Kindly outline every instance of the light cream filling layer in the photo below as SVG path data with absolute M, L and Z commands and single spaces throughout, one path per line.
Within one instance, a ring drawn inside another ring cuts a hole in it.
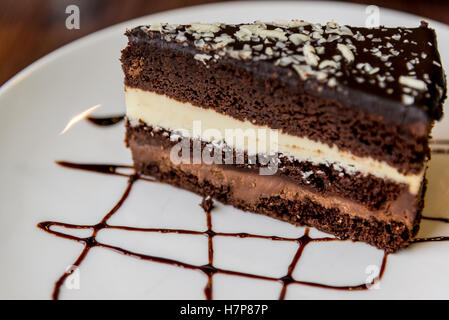
M 279 152 L 286 156 L 295 158 L 299 161 L 309 161 L 315 164 L 324 164 L 344 169 L 348 173 L 360 172 L 365 175 L 369 174 L 384 179 L 389 179 L 398 183 L 403 183 L 409 186 L 409 192 L 416 195 L 423 179 L 425 168 L 421 173 L 405 175 L 385 162 L 368 157 L 358 157 L 349 152 L 340 150 L 335 146 L 330 147 L 325 144 L 308 139 L 286 134 L 281 131 L 274 131 L 268 127 L 256 125 L 248 121 L 242 121 L 219 113 L 211 109 L 206 109 L 178 101 L 169 97 L 152 92 L 126 87 L 125 92 L 128 119 L 132 122 L 141 120 L 148 125 L 179 133 L 184 136 L 212 142 L 218 140 L 222 140 L 228 145 L 239 150 L 247 151 L 249 155 L 259 153 L 263 149 L 268 153 Z M 240 135 L 245 135 L 242 140 Z

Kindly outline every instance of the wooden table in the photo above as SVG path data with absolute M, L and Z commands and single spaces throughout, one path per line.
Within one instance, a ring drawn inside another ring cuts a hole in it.
M 215 0 L 61 0 L 0 0 L 0 85 L 31 63 L 44 55 L 65 44 L 85 35 L 113 24 L 137 17 L 162 11 L 187 6 L 216 2 Z M 355 3 L 373 4 L 416 14 L 449 24 L 449 0 L 382 0 L 378 1 L 370 0 L 350 0 Z M 69 4 L 76 4 L 81 10 L 81 28 L 77 30 L 70 30 L 65 27 L 65 23 L 67 16 L 65 9 Z

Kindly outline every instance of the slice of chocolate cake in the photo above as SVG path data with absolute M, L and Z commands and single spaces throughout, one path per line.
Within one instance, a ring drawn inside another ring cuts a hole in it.
M 217 23 L 181 25 L 157 24 L 135 28 L 127 32 L 129 43 L 122 53 L 127 111 L 126 142 L 130 149 L 138 172 L 156 177 L 160 180 L 203 195 L 208 195 L 241 209 L 264 214 L 300 225 L 308 225 L 343 238 L 364 241 L 390 252 L 406 246 L 418 231 L 425 189 L 425 170 L 430 154 L 428 143 L 432 124 L 442 116 L 442 103 L 446 95 L 446 82 L 437 48 L 435 32 L 423 22 L 419 28 L 365 28 L 342 26 L 332 22 L 322 25 L 296 20 L 289 22 L 280 22 L 231 25 Z

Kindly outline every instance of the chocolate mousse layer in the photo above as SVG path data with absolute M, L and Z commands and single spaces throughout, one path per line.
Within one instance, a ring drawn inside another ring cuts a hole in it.
M 299 225 L 308 225 L 343 238 L 364 241 L 390 252 L 406 246 L 417 231 L 420 219 L 420 214 L 423 204 L 422 199 L 423 187 L 418 196 L 414 196 L 403 190 L 397 192 L 395 199 L 384 200 L 385 206 L 381 209 L 371 208 L 347 195 L 338 195 L 338 190 L 322 192 L 315 186 L 290 177 L 280 171 L 274 175 L 260 175 L 256 167 L 211 164 L 173 163 L 171 155 L 175 143 L 181 143 L 165 132 L 142 126 L 130 126 L 128 122 L 126 142 L 131 150 L 136 168 L 140 173 L 153 176 L 160 180 L 205 196 L 209 195 L 224 203 L 229 204 L 241 209 L 266 215 Z

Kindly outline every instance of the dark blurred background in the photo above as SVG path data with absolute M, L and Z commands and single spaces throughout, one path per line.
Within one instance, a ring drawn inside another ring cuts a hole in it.
M 187 6 L 218 2 L 218 0 L 68 0 L 0 0 L 0 85 L 29 64 L 46 54 L 61 46 L 87 34 L 117 23 L 141 16 L 158 12 Z M 449 0 L 360 0 L 349 0 L 356 3 L 371 4 L 416 14 L 449 24 Z M 82 13 L 80 17 L 82 28 L 70 30 L 64 27 L 67 16 L 64 9 L 71 4 L 77 5 Z

